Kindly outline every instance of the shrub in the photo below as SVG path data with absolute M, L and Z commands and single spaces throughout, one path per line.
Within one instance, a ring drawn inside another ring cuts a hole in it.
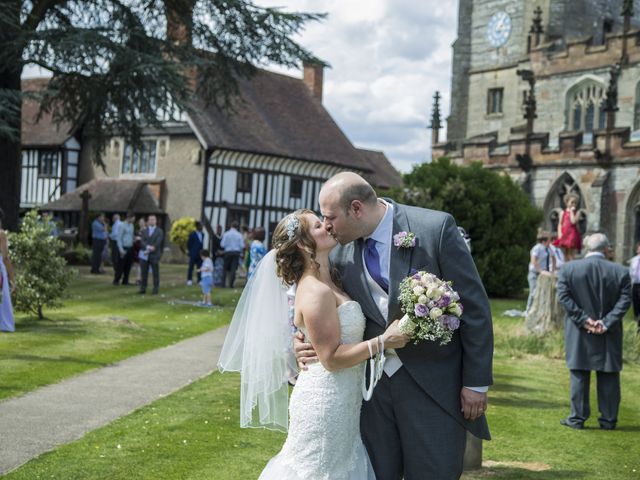
M 81 242 L 69 249 L 65 250 L 62 255 L 69 265 L 90 265 L 92 252 L 89 248 L 85 247 Z
M 68 269 L 66 261 L 60 255 L 65 243 L 51 235 L 52 226 L 42 222 L 36 211 L 32 210 L 28 212 L 24 218 L 18 233 L 9 233 L 10 255 L 16 274 L 16 296 L 15 307 L 17 311 L 29 312 L 38 315 L 39 320 L 43 318 L 43 307 L 54 307 L 60 305 L 60 300 L 73 275 L 72 271 Z
M 196 230 L 196 220 L 191 217 L 184 217 L 172 223 L 169 238 L 170 241 L 178 246 L 183 253 L 186 253 L 189 234 Z
M 530 248 L 535 244 L 536 231 L 542 219 L 542 212 L 532 205 L 524 191 L 507 176 L 485 169 L 479 162 L 465 167 L 454 165 L 445 157 L 434 162 L 414 167 L 413 171 L 404 177 L 405 188 L 392 190 L 386 193 L 402 203 L 448 212 L 453 215 L 457 223 L 464 228 L 470 236 L 474 260 L 487 291 L 490 295 L 507 296 L 518 294 L 526 287 L 526 279 Z

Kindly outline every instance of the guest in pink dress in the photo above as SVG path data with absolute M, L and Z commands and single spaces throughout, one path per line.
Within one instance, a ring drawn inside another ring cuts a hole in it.
M 579 216 L 577 210 L 579 198 L 573 194 L 569 194 L 564 197 L 566 207 L 562 214 L 558 227 L 558 237 L 553 244 L 562 249 L 564 255 L 565 261 L 570 261 L 574 259 L 576 254 L 580 252 L 582 245 L 581 235 L 577 225 Z

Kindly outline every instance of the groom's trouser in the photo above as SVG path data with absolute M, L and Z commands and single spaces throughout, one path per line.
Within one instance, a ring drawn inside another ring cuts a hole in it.
M 378 480 L 431 480 L 458 479 L 462 474 L 466 435 L 466 430 L 451 416 L 447 413 L 428 395 L 424 392 L 402 366 L 391 378 L 385 374 L 375 388 L 372 400 L 363 403 L 361 419 L 361 432 Z

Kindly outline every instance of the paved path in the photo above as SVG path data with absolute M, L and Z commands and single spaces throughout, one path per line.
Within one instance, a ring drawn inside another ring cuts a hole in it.
M 41 388 L 19 397 L 0 402 L 0 475 L 16 468 L 29 460 L 66 443 L 79 439 L 86 433 L 109 423 L 143 406 L 172 393 L 215 370 L 218 358 L 226 331 L 226 327 L 124 360 L 104 368 L 88 372 L 52 385 Z

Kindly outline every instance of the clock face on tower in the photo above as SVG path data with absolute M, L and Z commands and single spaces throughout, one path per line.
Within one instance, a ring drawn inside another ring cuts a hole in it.
M 505 12 L 496 12 L 491 18 L 487 27 L 487 38 L 492 47 L 497 48 L 503 46 L 509 38 L 512 27 L 511 17 Z

